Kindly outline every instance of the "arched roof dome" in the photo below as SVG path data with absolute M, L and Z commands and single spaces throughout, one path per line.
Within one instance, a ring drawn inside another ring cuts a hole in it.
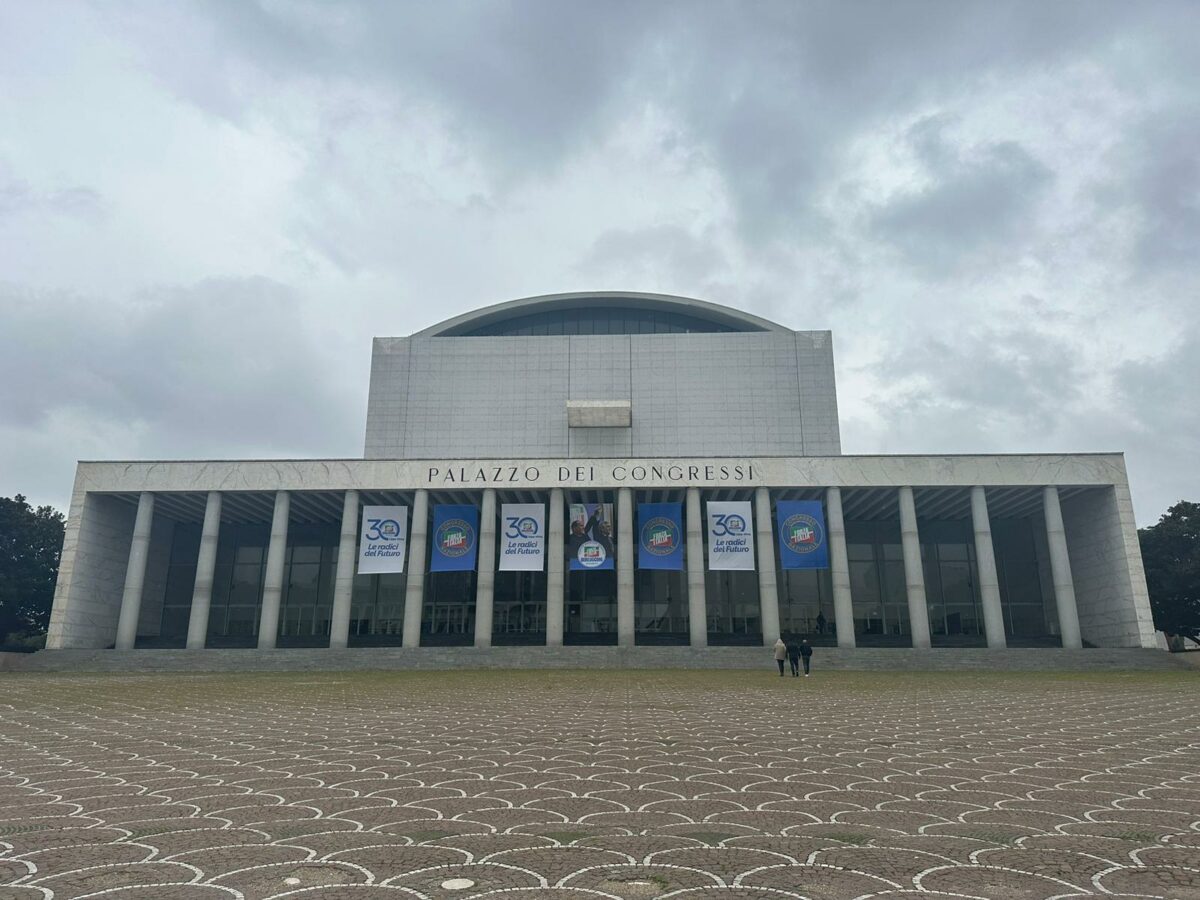
M 481 336 L 528 334 L 621 334 L 679 332 L 787 332 L 784 326 L 732 308 L 695 299 L 663 294 L 612 291 L 567 293 L 536 296 L 495 304 L 448 319 L 414 334 L 419 337 Z

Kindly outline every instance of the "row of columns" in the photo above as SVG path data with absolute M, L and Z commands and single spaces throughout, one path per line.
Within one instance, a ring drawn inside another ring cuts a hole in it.
M 1073 583 L 1057 487 L 1047 485 L 1042 492 L 1053 585 L 1063 647 L 1082 647 Z M 921 650 L 932 646 L 918 526 L 912 487 L 898 488 L 901 539 L 912 646 Z M 983 617 L 988 648 L 1005 648 L 1006 641 L 985 488 L 971 487 L 971 510 Z M 117 629 L 116 649 L 132 649 L 136 638 L 154 508 L 154 493 L 144 491 L 139 498 Z M 837 640 L 840 647 L 855 647 L 853 604 L 840 488 L 826 489 L 827 532 Z M 277 491 L 264 575 L 258 648 L 276 647 L 290 506 L 289 492 Z M 187 649 L 203 649 L 206 640 L 222 504 L 220 491 L 207 496 L 186 645 Z M 345 492 L 331 619 L 330 648 L 344 648 L 348 645 L 359 509 L 358 491 Z M 416 491 L 408 539 L 409 553 L 402 640 L 404 647 L 419 647 L 423 606 L 428 519 L 428 491 Z M 761 486 L 754 494 L 763 643 L 771 645 L 780 632 L 774 532 L 769 490 Z M 687 488 L 687 571 L 691 646 L 707 645 L 707 612 L 700 489 Z M 495 574 L 496 490 L 483 491 L 480 525 L 475 620 L 475 646 L 491 647 Z M 619 647 L 634 645 L 633 491 L 628 487 L 617 491 L 617 603 Z M 563 645 L 565 570 L 562 552 L 547 553 L 547 646 Z M 548 547 L 564 545 L 564 490 L 551 490 L 548 523 Z

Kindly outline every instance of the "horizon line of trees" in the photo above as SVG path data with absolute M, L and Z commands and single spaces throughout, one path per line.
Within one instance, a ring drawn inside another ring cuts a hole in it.
M 0 497 L 0 645 L 36 642 L 48 627 L 65 529 L 65 516 L 49 505 L 32 508 L 25 496 L 18 494 L 11 498 Z M 1155 627 L 1170 635 L 1186 635 L 1200 640 L 1200 503 L 1181 501 L 1168 508 L 1156 524 L 1137 530 Z

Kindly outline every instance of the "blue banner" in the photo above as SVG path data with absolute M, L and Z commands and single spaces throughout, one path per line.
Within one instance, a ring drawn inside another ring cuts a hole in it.
M 613 570 L 615 555 L 613 517 L 613 505 L 609 503 L 576 503 L 570 505 L 569 528 L 565 549 L 571 571 Z
M 476 565 L 478 534 L 478 508 L 472 505 L 436 505 L 434 512 L 430 572 L 473 571 Z
M 776 505 L 777 528 L 781 567 L 787 569 L 829 568 L 827 534 L 824 522 L 823 507 L 821 501 L 779 501 Z
M 682 525 L 682 505 L 678 503 L 645 503 L 638 505 L 638 565 L 640 569 L 682 570 L 684 566 L 684 533 Z

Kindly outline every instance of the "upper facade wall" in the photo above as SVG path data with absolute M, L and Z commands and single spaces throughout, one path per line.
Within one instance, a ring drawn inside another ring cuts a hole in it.
M 830 332 L 777 331 L 670 334 L 376 338 L 374 344 L 364 457 L 384 459 L 550 457 L 707 456 L 833 456 L 841 452 Z M 633 425 L 622 428 L 568 428 L 567 400 L 629 401 Z

